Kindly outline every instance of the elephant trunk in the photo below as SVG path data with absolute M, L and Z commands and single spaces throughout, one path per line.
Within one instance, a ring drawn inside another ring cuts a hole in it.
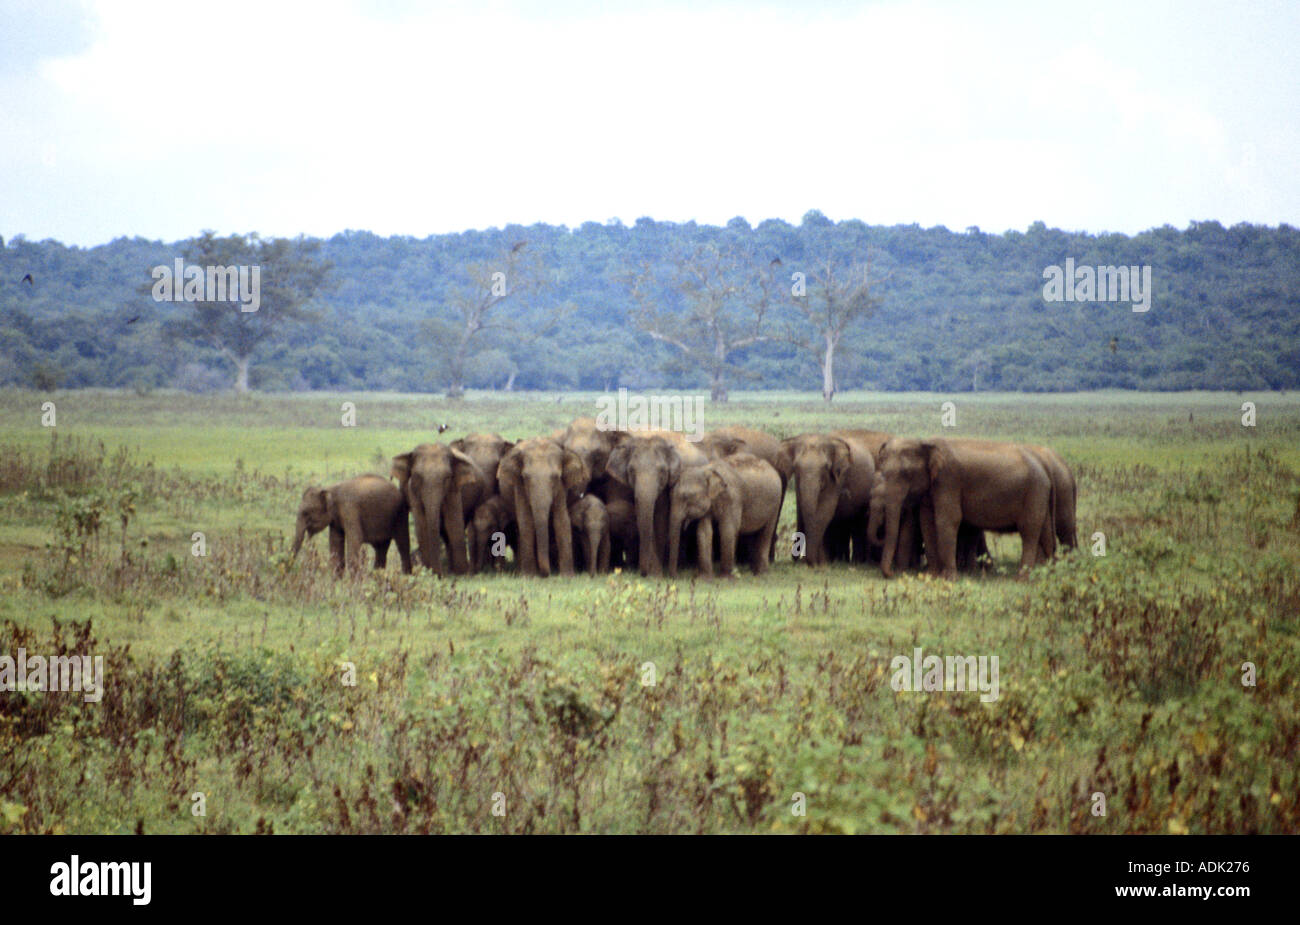
M 884 506 L 885 534 L 881 559 L 881 566 L 882 574 L 887 578 L 893 577 L 894 571 L 894 563 L 897 550 L 900 521 L 902 514 L 902 501 L 889 501 Z
M 641 576 L 658 577 L 663 573 L 659 558 L 659 542 L 655 530 L 655 511 L 660 491 L 657 480 L 653 478 L 638 479 L 635 488 L 635 501 L 639 541 L 639 568 Z
M 442 517 L 441 521 L 446 538 L 449 566 L 452 574 L 464 575 L 469 572 L 466 547 L 464 509 L 459 489 L 453 484 L 449 484 L 446 496 L 441 505 Z M 438 521 L 434 520 L 435 530 Z
M 796 495 L 797 504 L 805 535 L 807 561 L 812 565 L 822 564 L 826 561 L 825 546 L 825 534 L 830 522 L 836 501 L 834 493 L 830 491 L 821 491 L 820 481 L 815 478 L 799 477 Z
M 883 544 L 882 530 L 884 525 L 884 507 L 881 501 L 874 499 L 869 503 L 869 514 L 866 532 L 867 539 L 870 544 L 879 546 Z
M 442 515 L 441 499 L 434 491 L 426 490 L 418 482 L 414 490 L 418 492 L 419 512 L 416 518 L 420 555 L 424 565 L 440 576 L 444 574 L 440 552 L 439 526 Z
M 551 517 L 551 509 L 555 496 L 552 488 L 544 479 L 531 480 L 527 490 L 527 501 L 532 515 L 537 573 L 542 577 L 547 577 L 551 574 L 549 534 Z
M 295 536 L 291 551 L 290 562 L 294 562 L 308 533 L 308 529 L 305 517 L 299 516 L 296 527 Z

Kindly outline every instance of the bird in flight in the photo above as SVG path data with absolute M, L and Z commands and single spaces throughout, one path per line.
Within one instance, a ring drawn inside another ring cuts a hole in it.
M 525 240 L 519 241 L 514 244 L 511 249 L 511 253 L 516 253 L 526 246 L 528 242 Z
M 34 281 L 33 277 L 31 273 L 26 273 L 28 274 L 24 275 L 21 281 L 27 283 L 29 286 L 34 285 Z
M 127 325 L 133 324 L 138 321 L 141 316 L 138 314 L 125 321 Z

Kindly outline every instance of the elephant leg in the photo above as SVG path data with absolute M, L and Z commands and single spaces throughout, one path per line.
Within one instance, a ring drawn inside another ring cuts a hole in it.
M 562 576 L 574 576 L 574 561 L 572 543 L 572 523 L 565 500 L 565 489 L 561 487 L 552 505 L 552 519 L 556 543 L 558 571 Z
M 773 529 L 770 542 L 769 564 L 773 564 L 775 561 L 776 551 L 779 538 L 778 531 Z M 779 524 L 781 513 L 783 509 L 784 502 L 787 486 L 786 480 L 782 477 L 781 482 L 781 493 L 776 515 L 776 519 L 775 523 Z
M 386 566 L 388 551 L 392 538 L 371 544 L 375 550 L 375 555 L 373 568 L 376 570 L 384 570 Z
M 343 530 L 335 525 L 330 525 L 330 543 L 331 561 L 334 572 L 338 575 L 342 575 L 345 564 L 345 543 Z
M 773 543 L 776 533 L 776 520 L 774 519 L 765 525 L 759 533 L 753 547 L 754 551 L 751 562 L 751 569 L 755 575 L 765 574 L 771 563 L 770 558 L 762 555 L 764 550 L 773 548 Z
M 914 555 L 916 539 L 916 515 L 912 512 L 906 512 L 900 516 L 899 532 L 897 540 L 896 567 L 901 571 L 909 570 L 914 565 Z
M 732 577 L 735 572 L 738 537 L 738 523 L 723 521 L 718 524 L 718 533 L 720 544 L 719 554 L 720 562 L 720 574 L 725 577 Z
M 611 539 L 609 532 L 605 531 L 601 535 L 598 547 L 597 556 L 597 571 L 601 573 L 607 573 L 610 569 Z
M 938 574 L 947 579 L 953 579 L 957 576 L 955 566 L 957 535 L 961 521 L 961 511 L 956 505 L 934 505 L 933 516 Z

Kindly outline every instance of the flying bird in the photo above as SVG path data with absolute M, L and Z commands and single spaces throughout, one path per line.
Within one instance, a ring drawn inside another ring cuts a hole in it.
M 26 282 L 29 286 L 34 285 L 34 281 L 33 277 L 31 273 L 27 273 L 22 279 L 21 282 Z
M 782 260 L 778 257 L 774 257 L 770 264 L 772 266 L 778 266 L 782 265 Z
M 125 321 L 127 325 L 133 324 L 138 321 L 141 316 L 138 314 Z
M 519 241 L 514 244 L 511 249 L 511 253 L 516 253 L 526 246 L 528 242 L 525 240 Z

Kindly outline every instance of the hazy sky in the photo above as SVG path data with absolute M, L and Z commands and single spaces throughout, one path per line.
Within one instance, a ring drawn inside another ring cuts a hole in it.
M 1300 3 L 1006 3 L 688 2 L 342 3 L 19 2 L 0 0 L 0 234 L 89 245 L 123 235 L 176 240 L 202 231 L 327 235 L 346 229 L 419 235 L 534 221 L 573 225 L 613 218 L 722 223 L 735 216 L 796 221 L 813 207 L 833 218 L 1004 231 L 1040 220 L 1066 229 L 1133 231 L 1198 220 L 1300 223 Z

